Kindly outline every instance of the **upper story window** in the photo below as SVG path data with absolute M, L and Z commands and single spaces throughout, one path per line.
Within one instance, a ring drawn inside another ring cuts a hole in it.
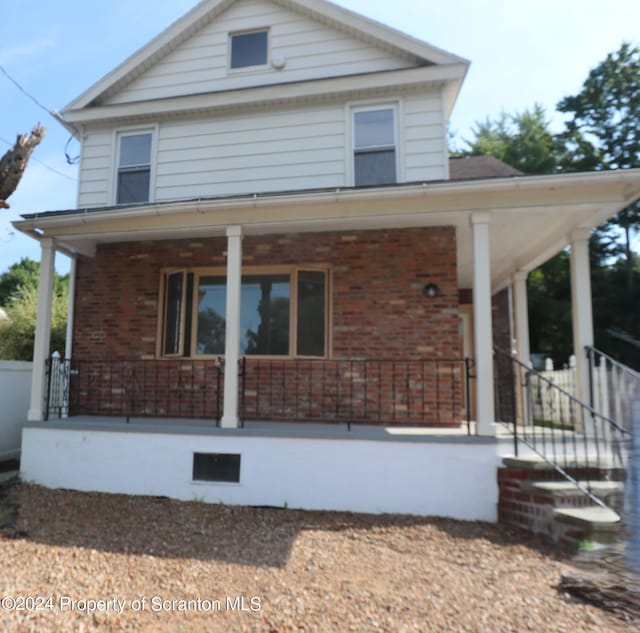
M 395 107 L 369 107 L 353 111 L 353 140 L 354 160 L 353 164 L 354 182 L 355 186 L 389 184 L 397 182 L 397 152 L 395 112 Z
M 116 190 L 116 204 L 131 204 L 148 202 L 150 197 L 151 156 L 152 138 L 152 132 L 134 132 L 130 133 L 123 133 L 118 136 L 118 158 Z
M 268 62 L 268 29 L 262 29 L 254 31 L 235 34 L 230 34 L 230 69 L 239 69 L 258 66 L 265 66 Z

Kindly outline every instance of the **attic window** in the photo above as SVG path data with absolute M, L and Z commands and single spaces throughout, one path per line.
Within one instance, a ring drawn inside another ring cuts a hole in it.
M 260 30 L 235 34 L 230 35 L 230 69 L 239 69 L 267 65 L 268 61 L 268 29 Z

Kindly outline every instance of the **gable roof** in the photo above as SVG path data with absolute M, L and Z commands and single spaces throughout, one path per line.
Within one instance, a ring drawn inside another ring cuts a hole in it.
M 81 109 L 99 103 L 139 76 L 199 30 L 234 4 L 238 0 L 202 0 L 201 2 L 65 107 L 62 112 Z M 440 49 L 380 23 L 324 0 L 269 0 L 278 5 L 293 10 L 341 31 L 346 32 L 391 52 L 419 59 L 422 65 L 469 65 L 469 61 Z

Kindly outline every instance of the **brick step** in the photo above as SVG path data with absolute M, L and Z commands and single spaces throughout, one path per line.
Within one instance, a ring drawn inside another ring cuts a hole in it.
M 536 533 L 543 533 L 575 551 L 584 540 L 608 543 L 620 538 L 621 522 L 616 510 L 622 508 L 624 485 L 624 470 L 619 468 L 594 468 L 595 456 L 573 458 L 565 464 L 564 470 L 608 507 L 604 508 L 595 504 L 593 500 L 542 458 L 529 456 L 516 458 L 503 458 L 503 466 L 498 469 L 499 502 L 498 506 L 499 520 L 515 525 Z

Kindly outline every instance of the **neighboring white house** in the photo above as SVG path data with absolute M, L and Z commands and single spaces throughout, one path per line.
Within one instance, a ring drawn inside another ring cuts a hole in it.
M 78 209 L 25 215 L 15 226 L 42 243 L 40 302 L 28 427 L 24 435 L 23 476 L 47 485 L 202 498 L 213 501 L 435 514 L 494 519 L 496 503 L 492 300 L 509 293 L 498 318 L 513 318 L 506 338 L 515 339 L 520 359 L 528 360 L 526 273 L 571 243 L 575 348 L 593 343 L 588 258 L 589 230 L 640 197 L 640 170 L 526 177 L 495 161 L 449 160 L 447 140 L 449 118 L 470 62 L 323 0 L 205 0 L 63 109 L 60 120 L 81 143 Z M 69 385 L 64 388 L 69 420 L 42 422 L 52 411 L 45 374 L 55 251 L 73 256 Z M 183 421 L 187 418 L 221 418 L 222 430 Z M 461 423 L 472 413 L 478 435 L 460 436 Z M 296 422 L 368 424 L 353 431 Z M 582 355 L 578 355 L 578 394 L 587 389 Z M 239 428 L 242 420 L 271 422 Z

